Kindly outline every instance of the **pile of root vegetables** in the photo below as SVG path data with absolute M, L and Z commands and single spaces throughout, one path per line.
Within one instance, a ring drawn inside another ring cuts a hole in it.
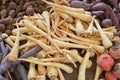
M 61 0 L 62 2 L 57 1 L 59 0 L 54 0 L 54 3 L 43 0 L 50 8 L 50 11 L 44 11 L 40 14 L 36 13 L 35 12 L 33 16 L 30 16 L 24 15 L 22 19 L 20 18 L 17 20 L 15 24 L 16 28 L 12 30 L 12 35 L 9 36 L 5 33 L 1 33 L 1 38 L 0 36 L 2 54 L 0 68 L 0 79 L 7 80 L 9 80 L 5 77 L 5 73 L 8 73 L 9 75 L 8 77 L 12 80 L 12 76 L 11 72 L 14 72 L 14 76 L 15 76 L 17 80 L 46 80 L 48 76 L 49 80 L 65 80 L 64 75 L 63 73 L 62 75 L 62 70 L 69 74 L 73 72 L 73 68 L 69 66 L 65 63 L 70 63 L 74 65 L 75 68 L 77 68 L 76 62 L 80 63 L 78 78 L 78 80 L 87 80 L 85 79 L 87 75 L 85 75 L 87 69 L 91 68 L 92 64 L 96 64 L 89 59 L 91 57 L 95 57 L 96 54 L 97 56 L 97 61 L 96 71 L 95 75 L 94 80 L 98 80 L 100 75 L 103 71 L 107 71 L 106 72 L 105 76 L 106 80 L 110 80 L 114 78 L 114 80 L 117 80 L 119 77 L 119 73 L 120 63 L 115 63 L 120 56 L 119 51 L 119 47 L 118 45 L 114 45 L 113 42 L 116 42 L 120 40 L 119 37 L 114 35 L 117 31 L 115 27 L 114 26 L 110 26 L 106 28 L 102 28 L 99 21 L 96 17 L 96 16 L 91 14 L 90 12 L 86 11 L 82 8 L 75 8 L 69 7 L 70 4 L 65 0 Z M 3 45 L 5 41 L 6 45 Z M 58 3 L 63 3 L 63 6 L 62 4 Z
M 69 0 L 67 1 L 71 4 L 69 5 L 76 8 L 83 8 L 88 11 L 90 11 L 93 15 L 97 15 L 96 16 L 100 21 L 100 25 L 101 23 L 102 27 L 108 27 L 112 25 L 117 26 L 119 25 L 120 19 L 120 1 L 118 0 Z

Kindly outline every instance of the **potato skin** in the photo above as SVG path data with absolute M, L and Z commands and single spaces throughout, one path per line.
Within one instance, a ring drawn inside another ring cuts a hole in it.
M 112 57 L 108 54 L 104 54 L 100 55 L 100 56 L 97 60 L 97 65 L 103 68 L 103 70 L 107 71 L 111 71 L 111 69 L 112 69 L 114 65 L 114 61 Z
M 114 59 L 120 59 L 120 45 L 115 45 L 117 46 L 112 46 L 114 47 L 110 48 L 109 53 Z
M 118 78 L 120 78 L 120 63 L 119 63 L 115 64 L 115 65 L 112 71 L 114 75 Z
M 116 76 L 111 72 L 106 72 L 105 75 L 105 79 L 108 80 L 118 80 Z

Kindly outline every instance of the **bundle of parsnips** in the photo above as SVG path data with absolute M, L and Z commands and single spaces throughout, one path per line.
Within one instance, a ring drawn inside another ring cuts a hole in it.
M 78 8 L 72 8 L 68 6 L 65 6 L 69 4 L 64 0 L 60 0 L 65 4 L 61 5 L 61 1 L 60 3 L 59 0 L 54 0 L 55 3 L 49 2 L 45 0 L 42 0 L 51 7 L 50 12 L 46 11 L 45 10 L 42 14 L 38 14 L 34 13 L 34 16 L 24 16 L 23 19 L 16 23 L 17 27 L 17 28 L 12 31 L 12 35 L 10 36 L 5 35 L 7 34 L 2 34 L 3 36 L 7 36 L 7 39 L 5 39 L 6 43 L 13 47 L 11 51 L 5 59 L 8 59 L 13 61 L 17 60 L 21 60 L 26 61 L 30 63 L 29 68 L 28 76 L 28 80 L 34 79 L 39 80 L 46 80 L 46 76 L 47 76 L 52 80 L 65 80 L 65 79 L 60 69 L 64 70 L 68 73 L 72 73 L 73 69 L 69 66 L 63 63 L 72 63 L 76 68 L 76 62 L 82 63 L 80 65 L 79 71 L 78 80 L 85 80 L 85 76 L 86 68 L 90 68 L 92 65 L 92 61 L 88 59 L 90 58 L 88 57 L 94 57 L 96 53 L 97 54 L 101 54 L 105 52 L 109 48 L 113 45 L 111 41 L 117 40 L 113 33 L 117 31 L 115 27 L 111 27 L 102 29 L 97 19 L 88 12 L 81 8 L 77 9 Z M 18 58 L 18 49 L 22 49 L 23 54 L 35 46 L 39 46 L 43 49 L 41 51 L 37 53 L 26 59 L 24 58 Z M 97 70 L 95 77 L 95 80 L 98 80 L 98 75 L 99 75 L 101 71 Z M 24 44 L 19 46 L 19 41 L 23 41 L 24 40 L 28 41 Z M 78 49 L 81 49 L 81 52 L 78 52 Z M 81 57 L 81 54 L 84 54 L 84 57 Z M 35 65 L 37 65 L 37 69 L 36 70 Z

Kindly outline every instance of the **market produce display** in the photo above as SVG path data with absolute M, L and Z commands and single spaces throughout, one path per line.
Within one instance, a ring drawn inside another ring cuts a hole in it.
M 0 39 L 0 49 L 1 53 L 0 58 L 0 80 L 68 80 L 64 75 L 65 72 L 68 76 L 69 75 L 74 72 L 73 66 L 76 70 L 79 62 L 79 69 L 77 74 L 76 72 L 77 78 L 74 80 L 89 80 L 85 78 L 89 75 L 86 75 L 87 69 L 90 69 L 96 63 L 95 69 L 94 78 L 90 78 L 90 80 L 118 80 L 120 77 L 120 61 L 119 63 L 120 55 L 119 51 L 120 45 L 119 18 L 117 14 L 119 14 L 119 5 L 117 0 L 111 1 L 113 0 L 106 0 L 108 1 L 100 0 L 85 0 L 81 1 L 77 0 L 53 0 L 52 2 L 45 0 L 35 0 L 37 1 L 29 0 L 11 0 L 13 1 L 5 0 L 1 0 L 0 17 L 1 15 L 0 24 L 0 32 L 1 30 Z M 91 58 L 98 58 L 94 63 Z M 72 64 L 72 67 L 67 64 Z M 7 33 L 8 30 L 11 33 Z M 9 26 L 10 29 L 6 28 Z M 41 9 L 44 5 L 45 7 Z

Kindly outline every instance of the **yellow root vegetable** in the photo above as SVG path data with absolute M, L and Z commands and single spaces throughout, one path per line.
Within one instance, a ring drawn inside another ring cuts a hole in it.
M 47 74 L 50 79 L 51 80 L 58 80 L 58 73 L 56 67 L 48 66 L 47 67 Z
M 86 66 L 90 56 L 91 51 L 92 53 L 92 48 L 91 47 L 93 46 L 90 46 L 87 51 L 80 66 L 79 69 L 78 80 L 85 80 L 85 76 L 86 78 L 85 74 L 86 70 Z
M 37 70 L 38 68 L 38 77 L 37 75 L 38 79 L 39 80 L 46 80 L 47 71 L 45 67 L 42 65 L 38 65 Z
M 60 80 L 65 80 L 65 79 L 60 69 L 58 67 L 57 69 Z
M 31 63 L 29 65 L 28 77 L 27 75 L 28 79 L 28 80 L 32 80 L 36 79 L 37 73 L 36 74 L 35 64 Z
M 2 33 L 3 38 L 4 37 L 7 37 L 5 40 L 6 43 L 12 47 L 14 46 L 14 44 L 12 40 L 10 38 L 6 33 Z
M 26 38 L 35 42 L 41 47 L 45 50 L 47 51 L 48 50 L 53 50 L 53 48 L 52 47 L 47 45 L 41 41 L 31 37 L 30 36 L 22 35 L 23 37 L 27 37 Z
M 65 10 L 68 10 L 72 12 L 83 13 L 85 13 L 84 9 L 80 8 L 79 9 L 70 7 L 65 6 L 53 3 L 49 2 L 45 0 L 41 0 L 43 1 L 49 5 L 55 7 Z
M 6 59 L 7 57 L 7 59 L 12 61 L 16 61 L 17 57 L 18 59 L 18 55 L 19 51 L 18 53 L 19 47 L 19 39 L 20 33 L 18 29 L 17 33 L 16 39 L 12 49 L 9 54 L 4 58 Z M 16 22 L 17 28 L 19 29 L 18 25 L 17 24 Z
M 34 60 L 28 59 L 19 59 L 17 60 L 22 60 L 28 62 L 36 64 L 39 64 L 45 66 L 52 66 L 61 68 L 63 70 L 68 73 L 72 73 L 73 71 L 74 70 L 70 67 L 64 64 L 58 63 L 49 62 L 43 63 L 45 62 L 40 62 L 39 60 L 35 59 Z
M 108 48 L 112 46 L 113 44 L 112 43 L 104 33 L 99 24 L 96 19 L 95 21 L 94 19 L 97 29 L 98 27 L 98 30 L 102 39 L 102 43 L 105 48 Z
M 93 19 L 92 18 L 91 15 L 86 14 L 76 13 L 72 11 L 71 13 L 71 11 L 58 8 L 55 8 L 55 10 L 65 13 L 73 17 L 78 18 L 82 21 L 89 22 Z

